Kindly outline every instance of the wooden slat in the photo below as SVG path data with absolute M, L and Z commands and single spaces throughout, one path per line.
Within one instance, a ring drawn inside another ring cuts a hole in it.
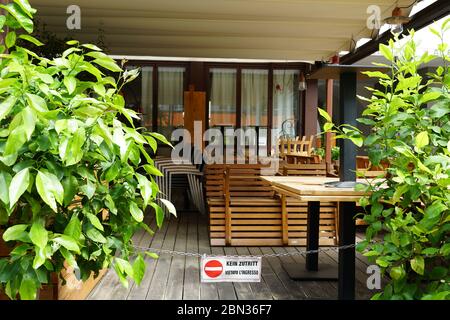
M 282 235 L 283 245 L 287 245 L 288 243 L 288 239 L 289 235 L 288 234 L 289 230 L 288 229 L 288 215 L 286 205 L 286 196 L 282 194 L 281 198 L 282 218 Z
M 181 300 L 183 297 L 183 290 L 180 290 L 180 286 L 184 286 L 185 260 L 185 256 L 179 255 L 174 255 L 170 266 L 169 275 L 166 287 L 164 293 L 164 300 Z M 178 228 L 174 237 L 176 237 L 175 242 L 174 250 L 179 251 L 186 251 L 187 238 L 188 218 L 184 215 L 180 215 L 178 223 Z
M 147 295 L 146 300 L 160 300 L 164 299 L 164 295 L 168 282 L 169 274 L 172 261 L 172 256 L 167 254 L 160 254 L 156 266 L 153 278 Z M 178 220 L 174 218 L 165 221 L 165 223 L 168 224 L 168 229 L 161 249 L 169 250 L 173 250 L 174 248 L 178 225 Z
M 200 299 L 200 288 L 199 269 L 199 260 L 197 257 L 187 256 L 185 263 L 185 270 L 183 292 L 183 299 L 188 300 L 196 300 Z M 198 215 L 190 215 L 189 219 L 186 250 L 190 252 L 198 252 Z

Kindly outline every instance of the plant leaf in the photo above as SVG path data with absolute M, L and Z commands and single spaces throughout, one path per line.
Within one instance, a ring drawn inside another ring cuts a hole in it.
M 29 168 L 25 168 L 16 174 L 11 181 L 11 182 L 9 189 L 9 193 L 10 207 L 11 209 L 26 190 L 27 190 L 30 180 Z
M 423 147 L 428 145 L 429 143 L 429 139 L 427 131 L 421 131 L 415 138 L 415 145 L 418 150 L 422 149 Z
M 324 110 L 320 108 L 318 108 L 318 111 L 319 113 L 327 122 L 332 123 L 332 120 L 330 115 Z
M 47 187 L 51 185 L 51 180 L 48 178 L 46 174 L 40 171 L 39 171 L 36 177 L 36 188 L 43 201 L 55 212 L 57 212 L 57 206 L 55 197 L 53 192 Z
M 5 45 L 9 48 L 10 48 L 14 46 L 16 42 L 16 33 L 12 31 L 8 32 L 5 38 Z
M 108 57 L 106 58 L 104 58 L 94 59 L 92 62 L 97 64 L 104 68 L 109 70 L 113 72 L 121 72 L 122 70 L 116 63 L 114 60 Z
M 149 204 L 155 209 L 156 220 L 158 228 L 161 228 L 164 218 L 165 215 L 164 212 L 160 206 L 153 202 Z
M 96 242 L 102 243 L 106 243 L 107 241 L 106 239 L 100 231 L 92 227 L 87 230 L 86 235 L 92 240 Z
M 89 220 L 93 226 L 101 231 L 104 231 L 104 228 L 97 216 L 93 215 L 95 214 L 87 213 L 86 216 Z
M 77 85 L 77 81 L 76 81 L 75 77 L 71 76 L 68 76 L 64 78 L 63 82 L 67 89 L 69 94 L 72 94 L 75 90 Z
M 12 177 L 9 173 L 2 171 L 0 173 L 0 200 L 5 204 L 9 204 L 9 188 L 12 178 Z
M 136 172 L 136 176 L 138 180 L 138 184 L 142 197 L 144 201 L 144 209 L 146 208 L 148 204 L 151 200 L 152 194 L 151 182 L 144 176 Z
M 20 298 L 23 300 L 35 300 L 37 295 L 37 289 L 38 289 L 33 279 L 31 279 L 28 277 L 24 277 L 21 282 L 19 290 Z
M 7 97 L 1 104 L 0 102 L 0 121 L 4 119 L 10 112 L 15 104 L 17 100 L 16 97 L 12 96 Z
M 37 95 L 29 93 L 26 93 L 28 103 L 29 103 L 32 108 L 36 111 L 40 113 L 43 113 L 48 111 L 47 105 L 44 99 L 41 97 Z
M 425 274 L 424 273 L 424 258 L 421 256 L 416 256 L 416 257 L 410 260 L 411 268 L 417 273 L 421 275 Z
M 77 216 L 75 215 L 73 215 L 64 230 L 64 234 L 76 240 L 80 239 L 81 235 L 81 223 Z
M 32 33 L 33 31 L 33 22 L 30 17 L 25 14 L 24 13 L 21 7 L 16 3 L 10 3 L 6 5 L 0 5 L 0 8 L 2 8 L 8 11 L 16 20 L 28 33 Z
M 48 231 L 45 229 L 43 221 L 35 221 L 32 225 L 30 231 L 29 236 L 33 244 L 34 244 L 42 249 L 47 245 L 48 239 Z
M 75 251 L 73 252 L 79 253 L 80 251 L 80 249 L 77 243 L 72 237 L 65 235 L 60 235 L 60 236 L 53 239 L 53 241 L 59 244 L 65 248 L 70 251 Z
M 380 52 L 387 60 L 392 62 L 394 58 L 390 47 L 386 45 L 382 44 L 379 45 L 379 50 Z
M 129 210 L 130 208 L 130 212 L 134 219 L 138 222 L 142 222 L 143 220 L 143 213 L 141 209 L 139 208 L 135 202 L 131 202 L 130 205 Z
M 138 286 L 139 286 L 142 281 L 145 274 L 146 265 L 144 260 L 141 254 L 139 254 L 135 260 L 133 264 L 133 275 L 134 280 Z
M 161 198 L 159 200 L 167 207 L 168 211 L 176 217 L 177 215 L 176 209 L 174 205 L 169 201 L 165 199 Z
M 2 237 L 5 242 L 12 241 L 19 239 L 28 227 L 28 225 L 24 224 L 16 224 L 18 225 L 14 225 L 5 230 Z

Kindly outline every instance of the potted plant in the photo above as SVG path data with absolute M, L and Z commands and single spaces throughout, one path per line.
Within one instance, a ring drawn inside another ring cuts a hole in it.
M 138 76 L 138 70 L 125 71 L 95 45 L 81 44 L 77 40 L 67 41 L 69 47 L 57 57 L 48 59 L 16 44 L 18 38 L 38 46 L 45 45 L 32 36 L 34 10 L 26 0 L 15 0 L 1 7 L 6 15 L 0 15 L 0 28 L 5 34 L 5 44 L 1 46 L 0 79 L 0 226 L 3 240 L 14 247 L 8 257 L 0 259 L 0 287 L 10 298 L 35 299 L 39 288 L 50 280 L 51 273 L 59 274 L 67 266 L 73 267 L 83 280 L 112 265 L 124 285 L 128 285 L 128 277 L 139 283 L 145 273 L 144 252 L 136 252 L 131 239 L 133 233 L 140 228 L 153 233 L 144 222 L 144 212 L 150 208 L 155 215 L 158 227 L 163 223 L 164 211 L 155 203 L 159 190 L 152 176 L 161 174 L 154 166 L 146 148 L 156 151 L 157 141 L 168 143 L 164 137 L 156 133 L 143 133 L 133 126 L 133 119 L 139 117 L 135 112 L 124 107 L 124 99 L 119 93 L 124 85 Z M 175 213 L 173 206 L 163 199 L 170 212 Z M 116 77 L 106 76 L 105 72 L 111 72 Z M 126 122 L 118 121 L 119 114 Z
M 450 76 L 448 43 L 445 38 L 450 30 L 450 19 L 446 19 L 441 30 L 429 29 L 441 41 L 433 53 L 417 53 L 417 45 L 414 39 L 414 32 L 410 32 L 410 39 L 397 45 L 393 40 L 387 45 L 380 45 L 380 53 L 389 61 L 390 73 L 366 72 L 368 76 L 377 78 L 382 90 L 369 88 L 372 94 L 364 111 L 360 122 L 371 126 L 371 133 L 366 138 L 355 128 L 347 125 L 335 126 L 329 120 L 326 125 L 328 130 L 338 133 L 340 137 L 350 139 L 360 146 L 366 146 L 371 164 L 386 168 L 388 175 L 383 179 L 373 181 L 368 187 L 358 186 L 371 192 L 370 196 L 361 199 L 360 204 L 367 209 L 363 218 L 369 225 L 366 232 L 366 239 L 358 244 L 358 249 L 378 265 L 389 280 L 383 291 L 374 295 L 373 299 L 450 299 L 450 199 L 449 195 L 450 179 Z M 425 78 L 418 70 L 431 60 L 439 61 L 439 66 Z M 383 241 L 377 240 L 377 235 L 383 235 Z

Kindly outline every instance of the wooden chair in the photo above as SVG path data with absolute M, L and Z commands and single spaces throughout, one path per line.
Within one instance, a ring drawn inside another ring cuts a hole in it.
M 312 154 L 314 137 L 315 136 L 311 135 L 308 141 L 306 135 L 301 138 L 297 137 L 294 139 L 283 139 L 283 138 L 279 140 L 279 147 L 280 157 L 289 163 L 289 162 L 298 163 L 315 163 L 319 157 Z

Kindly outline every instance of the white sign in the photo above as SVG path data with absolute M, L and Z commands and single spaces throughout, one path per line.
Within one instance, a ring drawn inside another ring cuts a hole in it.
M 210 257 L 204 256 L 201 260 L 201 282 L 261 282 L 261 257 L 229 257 L 225 256 L 215 257 Z

